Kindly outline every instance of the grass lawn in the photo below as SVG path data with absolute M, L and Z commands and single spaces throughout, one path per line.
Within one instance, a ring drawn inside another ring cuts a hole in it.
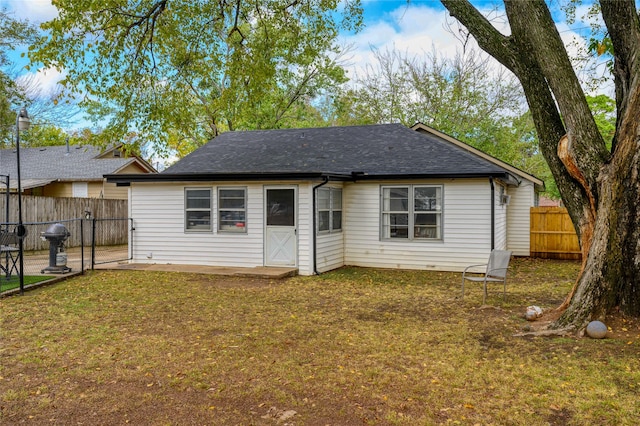
M 444 424 L 483 425 L 640 425 L 640 331 L 637 319 L 620 319 L 613 326 L 613 339 L 514 337 L 527 323 L 523 318 L 526 306 L 534 304 L 547 309 L 558 305 L 571 287 L 579 265 L 573 262 L 515 259 L 510 274 L 506 302 L 494 286 L 486 307 L 481 307 L 481 288 L 470 288 L 464 300 L 459 300 L 460 274 L 345 268 L 315 277 L 300 277 L 279 281 L 186 274 L 131 271 L 95 272 L 18 296 L 0 300 L 0 423 L 8 424 L 278 425 L 427 425 Z
M 8 280 L 4 275 L 0 277 L 0 292 L 2 292 L 17 288 L 19 288 L 19 275 L 12 275 Z M 37 276 L 33 276 L 25 275 L 23 278 L 23 282 L 24 286 L 25 286 L 43 281 L 50 280 L 56 276 L 43 276 L 39 275 Z

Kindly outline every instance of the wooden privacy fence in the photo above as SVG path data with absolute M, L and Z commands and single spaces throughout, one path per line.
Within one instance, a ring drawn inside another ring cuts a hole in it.
M 531 257 L 561 259 L 581 259 L 581 252 L 579 242 L 572 222 L 566 208 L 560 207 L 532 207 L 530 211 L 530 247 Z
M 90 211 L 93 218 L 128 218 L 128 204 L 127 200 L 87 198 L 63 198 L 22 195 L 22 201 L 23 223 L 47 222 L 80 218 L 85 217 L 85 211 Z M 18 219 L 18 200 L 16 194 L 11 194 L 9 202 L 9 218 L 6 219 L 5 194 L 0 192 L 0 222 L 16 223 Z
M 130 225 L 128 219 L 128 200 L 99 199 L 89 198 L 63 198 L 22 195 L 22 214 L 27 233 L 24 243 L 25 250 L 46 250 L 50 244 L 41 238 L 41 234 L 54 222 L 62 222 L 71 234 L 69 238 L 65 243 L 65 247 L 76 247 L 93 238 L 93 243 L 99 245 L 113 245 L 126 244 Z M 18 200 L 16 194 L 11 194 L 9 202 L 9 219 L 6 218 L 6 194 L 0 194 L 0 223 L 10 223 L 10 228 L 18 222 Z M 98 221 L 84 219 L 87 212 Z

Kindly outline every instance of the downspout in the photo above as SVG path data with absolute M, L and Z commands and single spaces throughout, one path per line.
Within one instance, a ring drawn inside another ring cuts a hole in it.
M 495 190 L 493 177 L 490 177 L 489 180 L 490 185 L 491 207 L 491 250 L 495 249 Z
M 317 239 L 316 224 L 317 220 L 316 209 L 316 190 L 321 187 L 325 185 L 329 182 L 329 178 L 326 176 L 323 177 L 324 181 L 317 185 L 312 188 L 312 224 L 313 246 L 313 252 L 312 256 L 313 262 L 313 271 L 315 275 L 319 275 L 317 268 Z

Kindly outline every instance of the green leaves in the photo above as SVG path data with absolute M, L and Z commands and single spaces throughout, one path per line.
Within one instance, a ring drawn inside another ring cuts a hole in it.
M 27 21 L 15 19 L 10 13 L 5 10 L 0 10 L 0 67 L 7 67 L 11 65 L 11 61 L 6 53 L 15 50 L 18 45 L 30 43 L 33 39 L 35 35 L 35 28 Z M 13 135 L 12 131 L 15 125 L 15 114 L 12 110 L 12 104 L 21 103 L 23 99 L 23 95 L 12 79 L 3 71 L 0 71 L 0 140 L 6 144 L 10 144 L 13 140 Z
M 67 73 L 67 90 L 86 94 L 85 106 L 96 121 L 107 120 L 113 138 L 135 130 L 141 141 L 151 142 L 159 149 L 176 148 L 181 152 L 184 145 L 197 146 L 225 130 L 268 128 L 296 125 L 291 116 L 298 116 L 311 97 L 344 81 L 344 73 L 330 56 L 334 51 L 334 41 L 340 28 L 358 29 L 359 2 L 347 2 L 344 7 L 344 19 L 338 20 L 335 12 L 340 6 L 336 0 L 270 1 L 249 0 L 229 2 L 146 0 L 135 2 L 112 0 L 97 2 L 86 0 L 59 0 L 59 17 L 42 25 L 47 32 L 30 52 L 31 59 L 52 66 L 64 68 Z M 96 103 L 106 106 L 96 108 Z

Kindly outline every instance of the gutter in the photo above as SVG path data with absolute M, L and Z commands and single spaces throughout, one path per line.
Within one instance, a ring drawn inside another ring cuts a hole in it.
M 490 185 L 491 217 L 491 250 L 495 249 L 495 195 L 494 178 L 490 176 L 489 181 Z
M 312 188 L 312 227 L 313 243 L 312 247 L 313 251 L 312 257 L 313 261 L 313 271 L 315 275 L 319 275 L 317 268 L 317 242 L 316 221 L 317 223 L 316 207 L 317 199 L 316 194 L 316 190 L 321 187 L 325 185 L 329 182 L 329 176 L 323 176 L 323 180 L 320 184 L 316 185 Z
M 329 178 L 336 181 L 391 180 L 423 179 L 476 178 L 495 178 L 502 179 L 508 182 L 511 175 L 507 172 L 477 173 L 412 173 L 374 174 L 358 171 L 348 173 L 334 172 L 322 172 L 314 171 L 312 172 L 243 172 L 235 173 L 231 172 L 219 173 L 156 173 L 124 174 L 108 174 L 104 175 L 108 182 L 115 183 L 119 186 L 128 186 L 133 182 L 201 182 L 220 181 L 285 180 L 308 180 Z

